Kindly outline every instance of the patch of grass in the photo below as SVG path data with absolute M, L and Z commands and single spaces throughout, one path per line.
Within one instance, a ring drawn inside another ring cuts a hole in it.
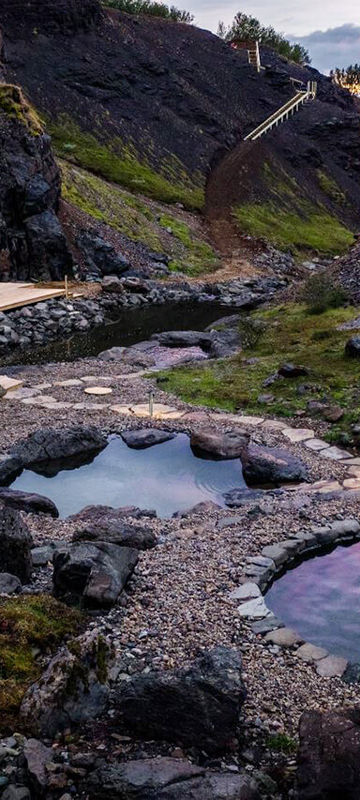
M 317 176 L 319 185 L 322 190 L 329 198 L 335 202 L 340 205 L 346 205 L 346 195 L 340 188 L 334 179 L 322 170 L 317 170 Z
M 47 127 L 52 137 L 55 150 L 59 156 L 79 165 L 111 182 L 117 183 L 131 190 L 140 192 L 161 202 L 170 203 L 180 202 L 187 208 L 191 210 L 202 208 L 204 201 L 204 188 L 198 184 L 199 176 L 195 176 L 193 180 L 186 174 L 181 164 L 175 158 L 162 161 L 161 170 L 157 173 L 146 159 L 138 155 L 133 147 L 125 145 L 118 137 L 107 143 L 99 141 L 96 136 L 82 130 L 68 115 L 62 114 L 55 120 L 48 120 Z
M 218 267 L 217 257 L 209 244 L 195 235 L 190 226 L 174 216 L 164 212 L 164 207 L 144 198 L 140 198 L 121 188 L 108 183 L 100 177 L 80 169 L 64 161 L 60 160 L 63 181 L 62 186 L 62 197 L 95 219 L 105 223 L 134 241 L 141 242 L 154 251 L 167 253 L 171 260 L 170 265 L 172 269 L 191 275 L 197 275 L 212 271 Z M 172 236 L 165 233 L 167 227 L 172 229 Z
M 35 654 L 50 654 L 57 649 L 65 636 L 77 633 L 82 618 L 78 612 L 68 608 L 50 596 L 40 595 L 28 595 L 7 599 L 0 597 L 0 728 L 2 733 L 13 725 L 23 696 L 28 687 L 40 676 L 42 669 Z
M 17 120 L 23 124 L 32 135 L 37 136 L 43 132 L 43 128 L 40 119 L 35 111 L 25 98 L 20 87 L 10 84 L 0 84 L 0 109 L 9 117 Z
M 182 260 L 174 259 L 170 262 L 170 268 L 174 271 L 183 271 L 192 276 L 194 276 L 214 271 L 218 268 L 219 264 L 218 260 L 211 246 L 206 242 L 195 237 L 189 226 L 182 221 L 175 218 L 167 214 L 162 214 L 159 221 L 161 226 L 166 229 L 171 229 L 173 235 L 182 244 L 186 254 Z
M 281 417 L 292 417 L 296 411 L 306 411 L 308 400 L 322 400 L 325 396 L 330 402 L 341 406 L 345 413 L 341 421 L 332 427 L 328 438 L 332 441 L 342 441 L 344 434 L 351 436 L 351 425 L 360 421 L 359 364 L 356 359 L 347 358 L 344 352 L 345 344 L 349 337 L 349 331 L 338 331 L 337 326 L 356 317 L 356 308 L 329 309 L 322 314 L 312 315 L 303 304 L 290 304 L 263 311 L 254 312 L 251 317 L 266 325 L 266 334 L 256 343 L 233 358 L 209 363 L 184 366 L 159 374 L 159 380 L 167 376 L 166 391 L 180 395 L 186 402 L 233 411 L 242 410 L 257 415 L 268 414 Z M 278 380 L 264 390 L 263 382 L 285 362 L 304 364 L 309 370 L 309 376 Z M 273 401 L 265 406 L 258 402 L 258 397 L 265 392 L 273 395 Z M 257 360 L 252 364 L 245 363 L 250 357 Z M 308 388 L 299 391 L 304 385 Z
M 308 204 L 306 209 L 302 213 L 281 208 L 270 202 L 268 203 L 249 203 L 233 209 L 233 214 L 242 231 L 256 237 L 265 239 L 271 242 L 278 248 L 300 254 L 312 251 L 328 255 L 337 255 L 347 250 L 354 240 L 353 234 L 336 218 L 326 211 Z
M 279 733 L 269 736 L 267 740 L 267 746 L 270 750 L 287 754 L 295 753 L 297 749 L 297 742 L 285 733 Z

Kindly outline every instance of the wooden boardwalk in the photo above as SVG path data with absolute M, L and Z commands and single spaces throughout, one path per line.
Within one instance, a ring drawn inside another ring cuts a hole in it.
M 65 288 L 40 287 L 35 284 L 27 283 L 0 283 L 0 311 L 12 309 L 65 295 Z

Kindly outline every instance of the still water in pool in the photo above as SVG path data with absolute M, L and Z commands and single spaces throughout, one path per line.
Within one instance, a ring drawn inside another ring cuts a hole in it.
M 347 547 L 338 547 L 329 554 L 309 559 L 286 573 L 272 585 L 266 596 L 266 604 L 286 625 L 292 627 L 306 640 L 314 644 L 324 647 L 333 654 L 340 655 L 353 662 L 360 662 L 360 543 Z
M 235 487 L 245 487 L 240 460 L 216 461 L 196 457 L 191 450 L 188 436 L 179 433 L 173 440 L 142 450 L 130 449 L 117 435 L 111 438 L 107 447 L 89 462 L 76 467 L 70 462 L 57 465 L 51 463 L 39 472 L 26 470 L 12 483 L 12 488 L 42 494 L 52 499 L 57 506 L 62 518 L 74 513 L 88 505 L 99 504 L 117 507 L 132 505 L 147 509 L 155 509 L 160 517 L 170 517 L 175 511 L 187 509 L 199 502 L 211 500 L 224 506 L 222 494 Z

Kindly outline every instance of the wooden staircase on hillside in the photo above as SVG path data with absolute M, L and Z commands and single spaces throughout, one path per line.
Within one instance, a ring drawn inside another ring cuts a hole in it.
M 255 67 L 258 73 L 262 70 L 260 54 L 259 41 L 255 40 L 245 40 L 233 39 L 230 43 L 231 48 L 237 50 L 244 50 L 244 49 L 248 51 L 248 60 L 250 65 Z
M 249 140 L 254 141 L 264 135 L 273 128 L 281 124 L 298 111 L 307 102 L 315 100 L 317 93 L 317 82 L 313 81 L 309 81 L 307 84 L 307 88 L 297 91 L 294 96 L 244 138 L 245 141 Z

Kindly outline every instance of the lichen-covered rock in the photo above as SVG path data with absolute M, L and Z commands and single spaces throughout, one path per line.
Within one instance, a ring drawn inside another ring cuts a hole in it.
M 2 570 L 18 577 L 22 583 L 28 582 L 31 576 L 32 562 L 31 551 L 32 539 L 28 529 L 17 510 L 0 506 L 0 562 Z
M 18 577 L 5 572 L 0 572 L 0 594 L 4 594 L 9 595 L 17 593 L 21 590 L 21 583 Z
M 220 752 L 228 748 L 237 734 L 240 711 L 246 694 L 241 675 L 242 660 L 238 651 L 224 647 L 217 647 L 205 653 L 187 669 L 153 673 L 135 676 L 120 690 L 116 700 L 117 706 L 128 728 L 136 734 L 156 739 L 163 739 L 170 742 L 180 742 L 192 747 L 204 749 L 208 752 Z
M 68 647 L 63 647 L 51 661 L 40 679 L 28 689 L 23 699 L 20 710 L 20 716 L 23 726 L 35 736 L 50 738 L 67 728 L 79 725 L 97 717 L 106 710 L 109 692 L 108 679 L 108 669 L 111 664 L 112 652 L 109 643 L 94 631 L 72 641 Z
M 76 522 L 76 530 L 73 537 L 73 541 L 91 541 L 108 542 L 123 547 L 128 547 L 143 550 L 153 548 L 157 541 L 156 535 L 153 529 L 147 524 L 139 524 L 133 517 L 127 518 L 123 513 L 123 509 L 114 509 L 110 507 L 98 506 L 93 506 L 88 512 L 84 520 L 79 516 Z
M 87 608 L 107 608 L 112 606 L 125 586 L 138 560 L 138 552 L 135 548 L 123 547 L 104 542 L 81 542 L 68 545 L 64 548 L 56 551 L 53 557 L 54 570 L 53 577 L 55 596 L 70 604 L 81 604 Z
M 121 435 L 122 439 L 124 440 L 128 447 L 135 449 L 145 449 L 154 445 L 163 443 L 172 439 L 175 438 L 175 434 L 169 431 L 162 430 L 155 428 L 154 429 L 146 428 L 145 429 L 124 431 Z

